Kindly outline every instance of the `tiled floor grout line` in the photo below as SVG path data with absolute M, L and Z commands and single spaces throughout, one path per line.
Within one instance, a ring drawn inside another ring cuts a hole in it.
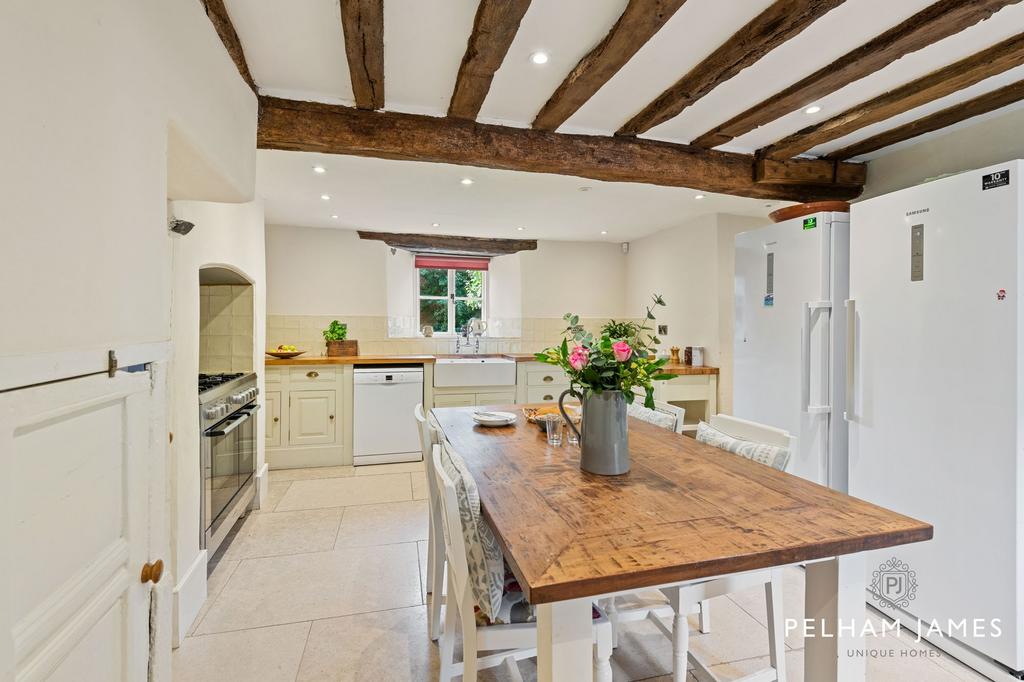
M 337 615 L 291 621 L 261 625 L 244 628 L 237 628 L 205 633 L 197 633 L 187 636 L 187 638 L 209 637 L 217 635 L 241 632 L 293 625 L 304 623 L 312 623 L 364 615 L 397 611 L 408 609 L 426 608 L 424 604 L 412 604 L 412 605 L 367 611 L 361 611 Z
M 231 571 L 225 580 L 219 591 L 212 597 L 210 602 L 202 616 L 191 626 L 192 634 L 186 633 L 186 638 L 194 635 L 211 611 L 218 599 L 227 587 L 231 579 L 241 565 L 242 560 L 237 560 L 235 567 Z
M 302 556 L 327 553 L 345 549 L 366 549 L 380 547 L 389 547 L 399 545 L 415 544 L 426 541 L 423 539 L 366 545 L 344 545 L 340 548 L 335 546 L 329 549 L 291 552 L 241 557 L 234 559 L 229 559 L 235 561 L 249 561 L 261 559 L 268 559 L 292 556 Z
M 305 640 L 304 641 L 302 651 L 300 655 L 299 660 L 295 675 L 295 682 L 298 682 L 298 679 L 301 672 L 302 666 L 312 629 L 313 621 L 309 621 Z

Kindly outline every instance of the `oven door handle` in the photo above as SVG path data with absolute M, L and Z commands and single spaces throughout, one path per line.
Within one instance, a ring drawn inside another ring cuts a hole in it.
M 220 429 L 214 429 L 212 428 L 203 433 L 205 437 L 218 437 L 226 435 L 232 432 L 251 417 L 251 413 L 247 412 L 242 412 L 240 417 L 231 422 L 226 428 Z

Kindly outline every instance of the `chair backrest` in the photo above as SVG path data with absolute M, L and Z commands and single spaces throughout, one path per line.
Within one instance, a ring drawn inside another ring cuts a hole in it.
M 423 405 L 419 402 L 414 409 L 414 415 L 419 425 L 421 445 L 424 456 L 424 462 L 426 473 L 430 513 L 433 515 L 439 508 L 439 497 L 433 461 L 433 447 L 440 443 L 441 438 L 440 433 L 431 422 L 430 418 L 424 413 Z
M 438 491 L 440 517 L 449 575 L 455 589 L 449 592 L 448 598 L 459 600 L 458 607 L 460 611 L 465 608 L 472 609 L 474 605 L 461 604 L 462 595 L 468 594 L 469 572 L 467 553 L 463 532 L 458 500 L 455 484 L 445 471 L 441 461 L 443 445 L 436 444 L 432 446 L 431 457 L 432 467 L 434 474 L 434 482 Z
M 795 440 L 787 431 L 755 422 L 723 414 L 718 414 L 711 417 L 710 426 L 734 438 L 788 448 L 792 453 Z
M 668 428 L 677 433 L 682 433 L 684 425 L 685 409 L 667 402 L 655 400 L 653 411 L 649 408 L 644 407 L 641 400 L 635 400 L 629 406 L 628 411 L 629 415 L 645 421 L 651 422 L 654 421 L 645 417 L 651 412 L 658 413 L 670 416 L 673 420 Z M 637 395 L 643 396 L 643 393 L 637 391 Z

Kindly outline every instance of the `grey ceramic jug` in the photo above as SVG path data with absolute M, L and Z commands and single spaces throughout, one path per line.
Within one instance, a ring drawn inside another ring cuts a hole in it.
M 620 475 L 628 472 L 630 468 L 628 441 L 626 402 L 621 391 L 604 391 L 583 397 L 569 388 L 560 395 L 558 403 L 563 417 L 579 438 L 581 450 L 580 468 L 588 472 L 603 475 Z M 564 407 L 564 399 L 568 395 L 580 398 L 582 403 L 582 433 L 568 416 Z

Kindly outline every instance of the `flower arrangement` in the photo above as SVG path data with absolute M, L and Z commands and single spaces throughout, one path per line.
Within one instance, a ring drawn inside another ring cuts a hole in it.
M 648 305 L 643 323 L 608 323 L 602 329 L 598 339 L 580 325 L 579 316 L 568 312 L 564 317 L 567 325 L 561 345 L 549 348 L 534 356 L 540 361 L 561 367 L 569 377 L 571 390 L 584 396 L 605 391 L 621 391 L 626 402 L 631 404 L 635 397 L 634 388 L 642 388 L 645 394 L 644 406 L 654 408 L 653 381 L 672 379 L 673 375 L 662 373 L 660 369 L 668 359 L 654 359 L 655 348 L 661 341 L 652 332 L 647 323 L 656 320 L 652 307 Z M 654 307 L 667 305 L 659 294 L 652 297 Z

